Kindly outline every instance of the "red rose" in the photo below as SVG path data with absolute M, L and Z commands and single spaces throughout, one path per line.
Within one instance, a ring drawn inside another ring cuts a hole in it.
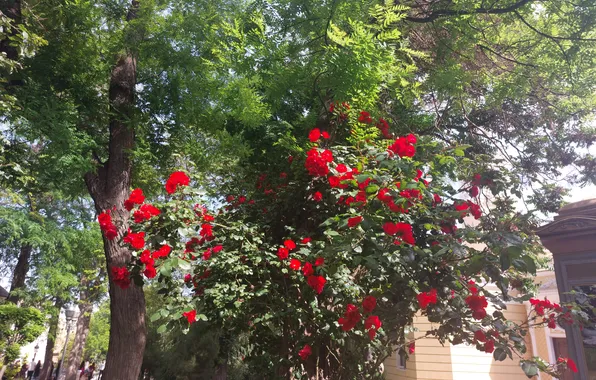
M 316 258 L 315 262 L 315 266 L 320 266 L 324 265 L 324 258 L 320 257 Z
M 154 261 L 154 260 L 151 256 L 150 251 L 147 249 L 141 253 L 140 258 L 141 263 L 145 264 L 146 265 L 153 265 Z
M 492 353 L 494 351 L 495 341 L 493 340 L 489 340 L 485 343 L 484 348 L 484 352 L 488 353 Z
M 298 353 L 298 354 L 303 361 L 306 361 L 308 358 L 312 353 L 311 347 L 307 344 L 305 344 L 305 345 Z
M 191 324 L 196 321 L 196 314 L 197 314 L 196 310 L 192 310 L 187 312 L 182 313 L 183 317 L 187 318 L 188 322 L 189 323 Z
M 309 237 L 306 237 L 301 240 L 301 244 L 307 244 L 311 242 L 313 240 Z
M 382 324 L 378 316 L 376 316 L 370 315 L 365 321 L 365 329 L 369 329 L 371 328 L 378 329 L 380 328 Z
M 327 280 L 322 276 L 310 276 L 306 279 L 308 284 L 317 294 L 321 294 L 323 290 L 325 284 Z
M 417 295 L 417 299 L 419 303 L 419 307 L 422 309 L 426 309 L 430 304 L 436 304 L 437 302 L 437 291 L 436 289 L 432 289 L 428 292 L 422 292 Z
M 479 193 L 479 188 L 476 186 L 472 186 L 469 193 L 471 197 L 477 197 Z
M 185 173 L 181 171 L 177 171 L 172 173 L 166 182 L 165 186 L 167 194 L 172 194 L 177 191 L 178 186 L 188 186 L 190 182 L 189 177 Z
M 322 193 L 317 191 L 313 195 L 313 200 L 317 202 L 320 202 L 323 198 Z
M 345 173 L 347 172 L 347 168 L 345 164 L 338 164 L 336 168 L 336 171 L 340 173 Z
M 212 255 L 212 251 L 211 248 L 209 248 L 205 251 L 204 251 L 202 256 L 205 261 L 210 259 Z
M 328 181 L 329 181 L 329 185 L 333 188 L 339 187 L 340 185 L 340 179 L 336 176 L 329 176 Z
M 288 258 L 289 254 L 289 250 L 287 248 L 283 247 L 279 247 L 278 250 L 277 255 L 280 260 L 284 260 Z
M 184 282 L 188 282 L 186 283 L 190 282 L 192 277 L 191 274 L 186 274 L 184 278 Z
M 144 238 L 145 234 L 144 232 L 134 233 L 130 232 L 124 237 L 123 242 L 129 244 L 134 248 L 138 250 L 143 248 L 145 244 Z
M 348 331 L 354 328 L 361 318 L 361 316 L 356 306 L 352 304 L 348 304 L 346 308 L 346 312 L 344 313 L 343 317 L 339 318 L 338 323 L 341 327 L 343 331 Z
M 486 338 L 487 339 L 485 334 L 482 330 L 478 330 L 474 332 L 474 339 L 479 342 L 486 342 Z
M 414 354 L 415 350 L 415 342 L 413 342 L 409 344 L 408 349 L 409 354 Z
M 290 260 L 290 264 L 289 265 L 290 269 L 295 270 L 300 270 L 301 266 L 301 264 L 300 260 L 294 258 Z
M 314 270 L 312 264 L 308 262 L 306 263 L 305 263 L 302 269 L 304 276 L 308 277 L 313 275 L 314 274 Z
M 315 128 L 311 130 L 308 137 L 310 141 L 314 143 L 315 142 L 319 140 L 321 136 L 321 132 L 319 128 Z
M 326 131 L 323 131 L 321 134 L 324 139 L 328 139 L 330 138 L 330 134 Z
M 363 310 L 367 313 L 368 313 L 372 312 L 375 308 L 377 303 L 376 297 L 368 295 L 370 296 L 365 297 L 362 303 Z
M 296 248 L 296 245 L 294 241 L 289 239 L 284 241 L 284 245 L 287 249 L 291 251 L 292 250 Z
M 212 249 L 213 253 L 218 253 L 222 251 L 223 250 L 223 246 L 221 245 L 217 245 Z
M 130 273 L 126 267 L 122 267 L 112 267 L 111 269 L 113 282 L 121 288 L 124 289 L 128 288 L 130 284 Z
M 168 245 L 163 245 L 159 250 L 155 251 L 152 255 L 153 258 L 155 259 L 163 257 L 167 257 L 170 253 L 171 251 L 171 247 Z
M 355 216 L 357 217 L 352 217 L 348 219 L 348 227 L 352 228 L 353 227 L 357 226 L 359 224 L 363 221 L 363 217 L 361 216 Z
M 147 278 L 151 279 L 155 277 L 156 275 L 156 270 L 154 266 L 146 266 L 146 269 L 144 270 L 144 274 Z
M 369 124 L 373 122 L 372 118 L 371 118 L 369 113 L 365 111 L 361 111 L 358 120 L 359 122 Z

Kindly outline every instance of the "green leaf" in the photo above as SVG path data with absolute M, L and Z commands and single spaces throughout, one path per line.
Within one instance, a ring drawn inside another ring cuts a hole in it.
M 157 329 L 157 333 L 160 334 L 165 333 L 167 330 L 167 324 L 163 324 Z
M 161 317 L 161 311 L 160 313 L 159 311 L 151 315 L 150 320 L 152 322 L 154 322 L 160 319 Z
M 505 271 L 510 268 L 511 264 L 511 262 L 508 250 L 503 250 L 500 256 L 500 260 L 501 268 L 504 272 Z
M 532 377 L 537 375 L 538 373 L 538 367 L 535 363 L 526 361 L 521 364 L 522 369 L 528 378 L 532 378 Z
M 191 265 L 188 261 L 184 260 L 178 260 L 178 267 L 181 269 L 186 271 L 191 269 Z
M 500 348 L 498 348 L 493 352 L 493 356 L 496 361 L 503 361 L 507 358 L 507 354 L 506 351 Z

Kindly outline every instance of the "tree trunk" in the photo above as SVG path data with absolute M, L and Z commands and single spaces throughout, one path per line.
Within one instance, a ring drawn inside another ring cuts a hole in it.
M 29 262 L 31 255 L 32 249 L 31 245 L 25 244 L 21 246 L 17 264 L 14 271 L 12 280 L 11 285 L 8 301 L 15 303 L 19 302 L 20 297 L 18 294 L 19 289 L 23 288 L 25 284 L 26 276 L 29 270 Z
M 44 358 L 44 363 L 40 375 L 39 380 L 50 380 L 51 373 L 53 360 L 53 354 L 58 327 L 60 310 L 64 304 L 64 303 L 61 299 L 57 299 L 54 304 L 55 310 L 51 315 L 49 323 L 49 329 Z
M 74 342 L 70 353 L 66 370 L 66 380 L 77 380 L 79 365 L 82 360 L 83 352 L 89 331 L 92 309 L 92 304 L 90 301 L 87 289 L 90 283 L 83 274 L 81 281 L 80 301 L 78 306 L 80 313 L 77 321 Z
M 104 238 L 104 249 L 108 271 L 111 318 L 110 323 L 110 337 L 104 375 L 104 379 L 137 380 L 140 373 L 146 341 L 145 302 L 143 289 L 132 284 L 129 288 L 123 289 L 113 284 L 111 268 L 123 266 L 130 262 L 132 255 L 130 250 L 120 245 L 119 241 L 128 229 L 129 212 L 122 206 L 130 192 L 132 164 L 130 154 L 134 146 L 134 129 L 131 121 L 135 111 L 134 90 L 136 83 L 136 59 L 130 51 L 119 59 L 111 74 L 109 90 L 110 110 L 108 161 L 98 165 L 97 173 L 86 173 L 85 180 L 90 194 L 93 199 L 97 212 L 111 210 L 112 219 L 118 230 L 118 237 L 111 241 Z M 135 19 L 139 5 L 138 1 L 133 0 L 127 16 L 127 22 Z

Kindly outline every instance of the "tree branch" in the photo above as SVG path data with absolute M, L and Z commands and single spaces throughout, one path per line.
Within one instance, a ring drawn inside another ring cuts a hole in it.
M 478 8 L 474 10 L 455 10 L 445 9 L 434 11 L 426 16 L 424 17 L 415 17 L 409 16 L 404 19 L 408 21 L 418 23 L 429 23 L 441 17 L 455 16 L 479 14 L 503 14 L 512 12 L 526 5 L 535 1 L 536 0 L 521 0 L 505 8 Z
M 533 26 L 529 23 L 516 11 L 514 11 L 515 15 L 529 28 L 536 33 L 544 37 L 552 40 L 556 42 L 557 41 L 562 40 L 577 41 L 581 41 L 596 42 L 596 39 L 592 38 L 567 37 L 553 36 L 540 31 Z

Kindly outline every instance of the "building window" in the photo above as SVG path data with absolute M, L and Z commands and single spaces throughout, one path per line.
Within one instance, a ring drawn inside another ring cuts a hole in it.
M 407 362 L 405 353 L 401 352 L 398 353 L 397 363 L 397 367 L 400 369 L 405 370 L 406 368 L 406 362 Z

